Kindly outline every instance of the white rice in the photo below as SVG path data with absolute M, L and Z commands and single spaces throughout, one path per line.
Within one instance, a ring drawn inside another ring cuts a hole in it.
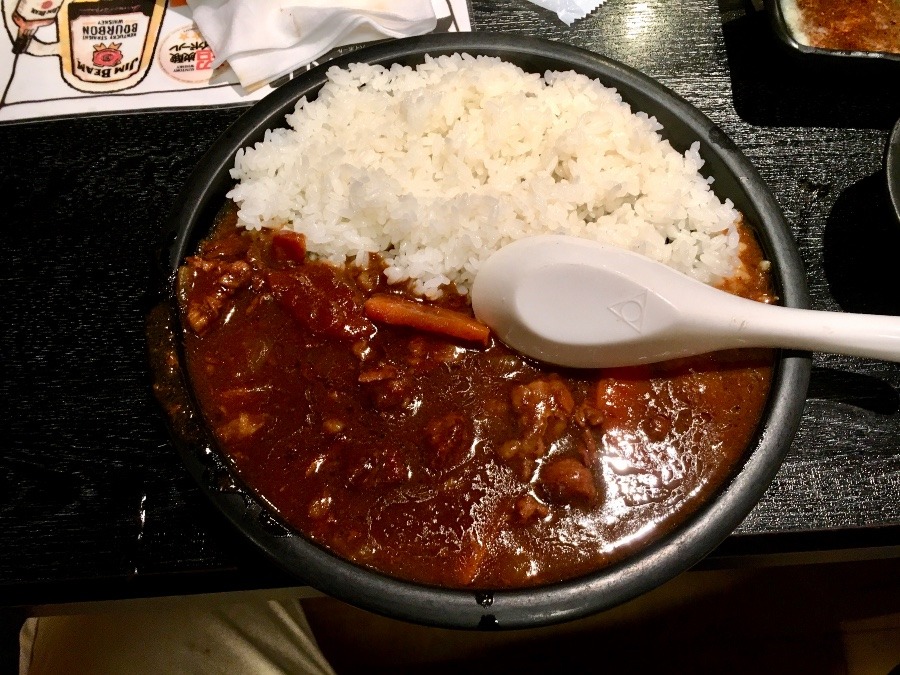
M 737 213 L 730 201 L 720 202 L 699 170 L 703 164 L 696 143 L 682 156 L 658 135 L 659 123 L 642 112 L 633 113 L 616 91 L 575 72 L 548 72 L 542 77 L 496 58 L 457 54 L 428 59 L 420 67 L 355 65 L 329 69 L 327 83 L 313 102 L 302 98 L 286 119 L 291 128 L 268 130 L 264 141 L 238 152 L 231 176 L 239 182 L 228 194 L 239 206 L 239 222 L 247 228 L 288 227 L 305 234 L 309 251 L 341 265 L 349 258 L 363 264 L 371 251 L 382 253 L 391 284 L 412 279 L 418 292 L 430 298 L 439 297 L 443 285 L 452 282 L 466 294 L 482 261 L 498 248 L 514 240 L 539 233 L 561 233 L 591 238 L 641 253 L 710 284 L 737 271 Z

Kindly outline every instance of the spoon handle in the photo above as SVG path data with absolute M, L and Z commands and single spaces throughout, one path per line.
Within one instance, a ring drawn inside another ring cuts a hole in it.
M 757 346 L 778 347 L 849 355 L 893 361 L 900 361 L 900 317 L 799 309 L 741 301 L 744 307 L 729 320 L 729 330 L 740 344 Z

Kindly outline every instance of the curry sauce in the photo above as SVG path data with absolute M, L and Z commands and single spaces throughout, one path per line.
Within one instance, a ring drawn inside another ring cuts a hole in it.
M 387 323 L 365 311 L 370 298 L 388 296 L 472 317 L 466 297 L 449 288 L 440 300 L 423 303 L 408 286 L 387 284 L 377 255 L 365 266 L 334 266 L 306 253 L 302 236 L 276 231 L 248 232 L 236 226 L 233 207 L 223 211 L 213 233 L 181 268 L 178 285 L 190 384 L 221 450 L 245 484 L 272 507 L 286 524 L 340 556 L 395 577 L 447 587 L 485 589 L 525 587 L 572 578 L 607 566 L 672 530 L 733 475 L 754 437 L 769 391 L 774 354 L 766 350 L 725 352 L 649 366 L 598 371 L 575 371 L 547 367 L 518 355 L 492 337 L 483 342 Z M 766 263 L 749 230 L 742 227 L 742 274 L 729 282 L 728 291 L 765 302 L 773 301 Z

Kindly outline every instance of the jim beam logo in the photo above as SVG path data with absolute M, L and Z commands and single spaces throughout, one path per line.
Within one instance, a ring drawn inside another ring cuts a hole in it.
M 80 17 L 73 22 L 81 25 L 72 25 L 73 74 L 80 79 L 87 82 L 120 81 L 128 79 L 139 72 L 142 53 L 147 32 L 147 17 L 140 12 L 128 17 L 112 18 Z

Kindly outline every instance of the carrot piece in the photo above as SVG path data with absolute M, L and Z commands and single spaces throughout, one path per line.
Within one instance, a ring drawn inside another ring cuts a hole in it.
M 420 330 L 437 333 L 469 341 L 475 341 L 487 345 L 490 332 L 489 327 L 476 319 L 460 312 L 415 301 L 388 294 L 377 294 L 366 300 L 364 307 L 367 317 L 374 321 L 405 326 Z

